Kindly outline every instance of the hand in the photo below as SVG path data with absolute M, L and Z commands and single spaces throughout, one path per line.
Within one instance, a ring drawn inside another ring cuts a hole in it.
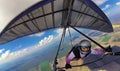
M 67 69 L 72 68 L 70 64 L 66 64 L 65 67 Z
M 106 50 L 104 51 L 108 52 L 112 52 L 112 49 L 110 45 L 104 49 Z
M 120 52 L 112 52 L 108 53 L 108 55 L 119 56 L 120 56 Z

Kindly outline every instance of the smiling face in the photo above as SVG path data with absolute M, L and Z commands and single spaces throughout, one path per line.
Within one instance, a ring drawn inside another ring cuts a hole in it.
M 84 52 L 87 52 L 91 49 L 87 47 L 86 48 L 82 48 L 80 49 Z

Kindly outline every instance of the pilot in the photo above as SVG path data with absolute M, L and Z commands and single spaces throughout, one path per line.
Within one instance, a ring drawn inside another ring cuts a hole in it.
M 112 50 L 110 47 L 110 46 L 104 49 L 91 49 L 91 45 L 90 41 L 89 41 L 85 39 L 84 39 L 80 41 L 79 45 L 73 47 L 72 49 L 68 54 L 66 58 L 66 63 L 65 67 L 66 69 L 71 68 L 70 62 L 73 60 L 78 60 L 78 59 L 86 57 L 90 54 L 96 54 L 94 55 L 104 54 L 106 52 L 111 52 Z

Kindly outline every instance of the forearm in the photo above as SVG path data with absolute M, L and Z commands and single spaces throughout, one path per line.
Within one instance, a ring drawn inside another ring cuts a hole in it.
M 101 49 L 94 49 L 94 51 L 93 49 L 91 53 L 94 54 L 104 54 L 105 52 L 105 50 Z
M 66 58 L 66 64 L 70 64 L 71 58 L 70 60 L 67 56 Z
M 70 61 L 74 59 L 75 56 L 72 51 L 66 58 L 66 64 L 70 64 Z

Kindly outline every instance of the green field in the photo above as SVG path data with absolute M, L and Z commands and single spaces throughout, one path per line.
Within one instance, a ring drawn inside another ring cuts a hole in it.
M 47 61 L 44 62 L 40 64 L 41 71 L 53 71 L 51 67 L 50 66 L 49 62 Z
M 112 36 L 105 35 L 107 36 L 103 36 L 100 38 L 101 42 L 108 42 L 111 37 Z
M 50 65 L 49 61 L 44 61 L 46 62 L 42 62 L 38 67 L 34 67 L 28 70 L 29 71 L 53 71 L 51 67 L 50 66 Z

